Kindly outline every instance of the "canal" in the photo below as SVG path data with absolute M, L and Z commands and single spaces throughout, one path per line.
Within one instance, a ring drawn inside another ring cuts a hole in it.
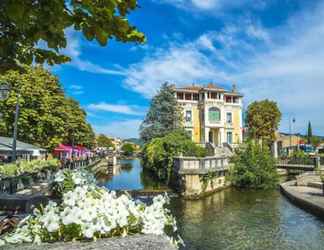
M 278 250 L 317 250 L 324 249 L 324 222 L 294 206 L 282 196 L 278 190 L 270 191 L 240 191 L 233 189 L 228 189 L 197 201 L 190 201 L 179 198 L 172 198 L 170 208 L 177 219 L 180 233 L 186 244 L 185 249 L 207 249 L 238 250 L 242 249 L 257 250 L 273 249 Z M 122 166 L 119 173 L 115 176 L 106 182 L 105 186 L 111 189 L 154 189 L 160 187 L 150 177 L 145 175 L 143 171 L 139 160 L 133 160 L 129 161 L 122 161 Z

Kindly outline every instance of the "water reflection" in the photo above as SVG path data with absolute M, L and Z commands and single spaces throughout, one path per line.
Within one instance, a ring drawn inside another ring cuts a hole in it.
M 139 159 L 135 159 L 131 160 L 123 160 L 119 161 L 119 169 L 120 171 L 112 176 L 108 176 L 106 179 L 101 181 L 101 185 L 106 187 L 111 190 L 147 190 L 164 188 L 165 186 L 157 181 L 148 173 L 144 171 L 142 167 Z
M 239 191 L 232 189 L 228 189 L 197 201 L 187 201 L 180 198 L 175 198 L 171 200 L 170 208 L 177 219 L 180 232 L 185 241 L 186 245 L 185 249 L 240 250 L 305 250 L 317 250 L 324 249 L 324 223 L 313 216 L 294 206 L 285 199 L 277 190 L 271 191 Z M 139 160 L 124 160 L 120 162 L 120 172 L 112 177 L 103 180 L 103 185 L 111 189 L 120 190 L 160 189 L 164 187 L 143 170 Z
M 172 210 L 177 217 L 181 233 L 186 243 L 185 249 L 254 249 L 258 250 L 271 249 L 324 249 L 324 236 L 323 238 L 324 223 L 320 221 L 316 218 L 293 206 L 280 195 L 278 191 L 245 191 L 227 190 L 198 201 L 186 201 L 179 199 L 172 200 Z

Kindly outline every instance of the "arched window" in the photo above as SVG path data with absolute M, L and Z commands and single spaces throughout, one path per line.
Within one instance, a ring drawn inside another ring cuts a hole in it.
M 211 107 L 208 112 L 209 122 L 212 123 L 219 122 L 221 120 L 221 116 L 220 109 L 219 109 L 215 107 Z

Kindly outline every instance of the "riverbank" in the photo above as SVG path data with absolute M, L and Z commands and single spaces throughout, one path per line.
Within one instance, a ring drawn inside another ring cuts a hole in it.
M 323 219 L 324 219 L 324 198 L 322 189 L 314 187 L 304 186 L 298 186 L 296 185 L 297 181 L 290 181 L 283 183 L 279 186 L 281 191 L 291 202 L 309 212 Z

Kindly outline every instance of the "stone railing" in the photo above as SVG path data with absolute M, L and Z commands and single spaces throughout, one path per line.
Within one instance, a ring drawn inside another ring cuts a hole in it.
M 205 172 L 210 170 L 214 170 L 218 171 L 227 170 L 229 166 L 229 158 L 225 156 L 218 157 L 214 156 L 209 157 L 200 158 L 194 157 L 176 157 L 174 160 L 174 170 L 179 172 L 184 171 L 200 171 Z

